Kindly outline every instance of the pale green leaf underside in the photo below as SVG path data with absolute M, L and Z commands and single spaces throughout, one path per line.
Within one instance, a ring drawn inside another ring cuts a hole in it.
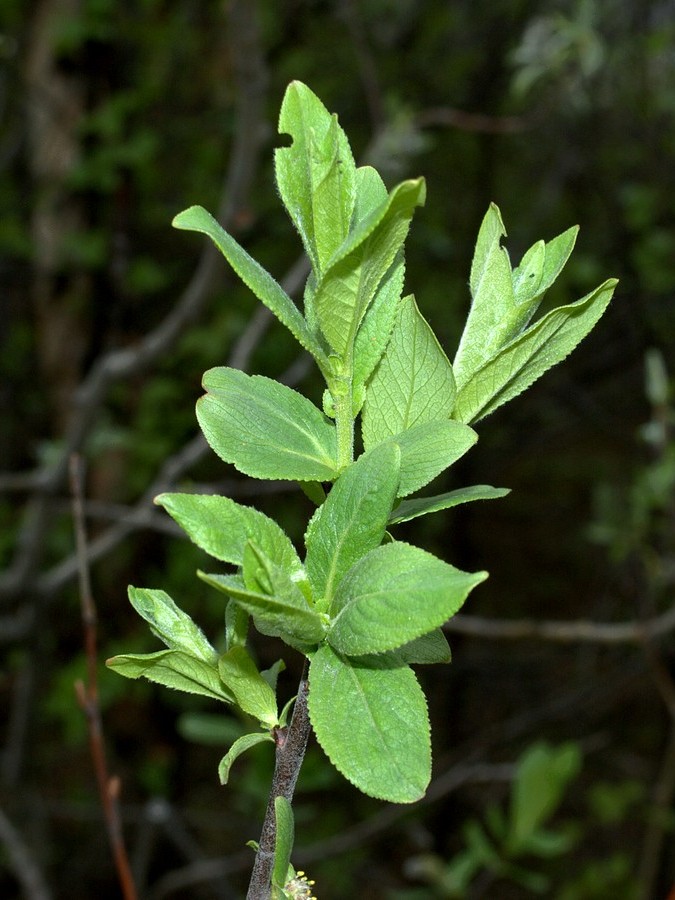
M 201 695 L 228 703 L 234 703 L 234 698 L 222 684 L 219 678 L 215 663 L 209 664 L 186 653 L 175 650 L 164 650 L 150 654 L 122 654 L 107 660 L 106 665 L 121 675 L 133 679 L 143 677 L 150 681 L 184 692 Z
M 472 589 L 487 577 L 487 572 L 469 573 L 461 571 L 419 548 L 400 542 L 393 542 L 374 549 L 355 564 L 338 585 L 331 609 L 332 623 L 326 639 L 339 653 L 351 656 L 383 652 L 397 648 L 437 628 L 457 612 Z
M 473 374 L 469 382 L 459 390 L 453 417 L 464 422 L 474 422 L 489 414 L 527 388 L 545 372 L 566 357 L 591 330 L 604 312 L 611 298 L 617 283 L 616 279 L 609 279 L 576 303 L 554 309 L 499 351 L 496 356 Z
M 384 352 L 391 335 L 398 312 L 403 287 L 405 267 L 402 253 L 399 254 L 381 283 L 372 302 L 367 309 L 357 333 L 354 348 L 354 364 L 353 381 L 356 392 L 368 381 Z M 354 416 L 360 411 L 356 408 Z
M 450 416 L 455 402 L 455 383 L 451 365 L 428 324 L 419 311 L 413 296 L 407 296 L 401 303 L 390 341 L 367 389 L 363 421 L 364 446 L 368 448 L 415 425 Z
M 365 794 L 396 803 L 412 803 L 422 797 L 429 783 L 431 771 L 431 750 L 429 724 L 425 698 L 412 670 L 381 658 L 380 667 L 351 664 L 336 653 L 326 644 L 318 649 L 311 662 L 309 704 L 311 722 L 320 745 L 338 771 Z
M 289 134 L 293 139 L 292 146 L 278 148 L 275 152 L 275 173 L 280 195 L 302 239 L 315 271 L 320 273 L 348 234 L 355 197 L 355 167 L 349 143 L 335 116 L 330 114 L 318 97 L 304 84 L 295 80 L 288 87 L 281 107 L 278 130 L 280 134 Z
M 218 662 L 218 669 L 221 680 L 242 710 L 255 718 L 263 725 L 272 729 L 278 722 L 277 707 L 275 693 L 260 673 L 246 649 L 242 646 L 235 646 L 222 655 Z
M 510 489 L 504 488 L 497 488 L 487 485 L 473 485 L 430 497 L 417 497 L 402 501 L 393 510 L 390 519 L 390 524 L 395 524 L 411 520 L 427 514 L 448 509 L 469 502 L 501 498 L 510 493 Z
M 335 482 L 326 500 L 311 520 L 305 540 L 307 549 L 306 568 L 315 598 L 330 598 L 337 583 L 358 558 L 381 543 L 396 495 L 399 482 L 400 450 L 393 444 L 376 449 L 348 467 Z
M 514 310 L 515 304 L 510 263 L 507 252 L 501 245 L 501 239 L 506 233 L 500 212 L 496 204 L 490 204 L 479 231 L 471 268 L 470 283 L 472 301 L 468 316 L 453 364 L 453 368 L 458 388 L 488 359 L 504 339 L 505 322 Z
M 243 282 L 262 303 L 270 309 L 279 320 L 284 324 L 300 343 L 320 363 L 325 362 L 325 354 L 309 330 L 302 315 L 292 300 L 270 274 L 239 245 L 222 227 L 213 216 L 200 206 L 193 206 L 176 215 L 172 223 L 175 228 L 203 233 L 210 237 Z
M 136 611 L 149 625 L 154 635 L 164 642 L 169 649 L 182 651 L 203 661 L 208 664 L 213 664 L 217 659 L 217 654 L 201 630 L 186 613 L 179 608 L 168 594 L 161 590 L 137 588 L 129 585 L 128 592 L 129 600 Z
M 203 573 L 199 570 L 198 575 L 202 580 L 231 597 L 236 603 L 252 615 L 255 621 L 264 623 L 268 630 L 264 633 L 272 633 L 282 637 L 286 635 L 308 644 L 316 643 L 325 636 L 325 627 L 320 616 L 305 603 L 303 607 L 292 599 L 274 597 L 246 589 L 236 576 Z
M 220 457 L 251 477 L 308 481 L 332 481 L 335 477 L 336 442 L 335 427 L 311 401 L 292 389 L 264 376 L 250 376 L 238 370 L 220 366 L 206 372 L 202 383 L 208 393 L 197 402 L 197 418 L 209 444 Z
M 221 760 L 219 764 L 218 771 L 220 783 L 223 785 L 227 784 L 231 767 L 235 760 L 245 752 L 252 747 L 263 742 L 274 742 L 272 735 L 268 732 L 246 734 L 240 737 L 233 743 L 229 751 Z
M 277 523 L 256 509 L 239 504 L 227 497 L 181 493 L 164 493 L 155 498 L 154 502 L 164 508 L 185 531 L 192 542 L 215 558 L 236 565 L 241 565 L 246 542 L 251 539 L 268 557 L 291 573 L 302 573 L 302 565 L 292 542 Z
M 424 202 L 424 181 L 419 179 L 402 183 L 393 189 L 386 202 L 363 221 L 359 222 L 339 249 L 318 283 L 313 302 L 321 330 L 329 344 L 339 355 L 344 356 L 352 346 L 363 317 L 405 239 L 415 207 Z

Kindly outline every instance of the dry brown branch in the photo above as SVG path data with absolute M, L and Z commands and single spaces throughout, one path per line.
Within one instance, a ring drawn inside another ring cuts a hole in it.
M 606 644 L 631 644 L 642 645 L 646 641 L 663 637 L 675 629 L 675 606 L 664 613 L 647 620 L 631 620 L 620 623 L 602 623 L 589 620 L 561 621 L 523 619 L 519 620 L 490 619 L 474 616 L 456 615 L 444 627 L 445 632 L 465 635 L 490 640 L 542 640 L 560 643 L 579 643 L 586 642 Z
M 107 834 L 123 896 L 127 900 L 136 900 L 137 894 L 124 841 L 119 802 L 120 783 L 117 777 L 109 775 L 106 758 L 98 694 L 97 617 L 91 586 L 87 556 L 81 463 L 79 457 L 73 456 L 71 460 L 71 483 L 73 499 L 73 514 L 79 565 L 80 594 L 87 672 L 86 682 L 78 681 L 75 686 L 77 698 L 87 720 L 91 753 L 106 824 Z
M 518 133 L 533 127 L 533 122 L 528 118 L 521 116 L 495 116 L 479 113 L 471 113 L 451 107 L 435 107 L 423 110 L 415 116 L 415 123 L 420 128 L 427 128 L 436 126 L 451 127 L 470 132 L 494 134 L 509 134 Z

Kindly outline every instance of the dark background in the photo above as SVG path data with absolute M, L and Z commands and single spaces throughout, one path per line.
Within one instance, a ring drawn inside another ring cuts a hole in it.
M 390 808 L 359 795 L 310 747 L 296 805 L 298 858 L 316 879 L 319 898 L 449 897 L 412 879 L 406 862 L 423 850 L 448 861 L 464 847 L 463 824 L 507 800 L 513 762 L 536 740 L 579 742 L 584 762 L 557 815 L 578 830 L 572 852 L 532 864 L 551 878 L 547 897 L 666 898 L 675 880 L 672 802 L 675 785 L 673 643 L 666 614 L 672 601 L 675 465 L 667 391 L 654 375 L 645 390 L 645 353 L 657 375 L 672 365 L 675 340 L 675 3 L 665 2 L 514 0 L 258 0 L 5 0 L 0 6 L 0 589 L 2 742 L 0 762 L 0 893 L 5 897 L 118 898 L 87 742 L 86 722 L 72 684 L 86 672 L 66 461 L 74 450 L 84 455 L 91 574 L 99 616 L 99 656 L 159 648 L 126 601 L 126 584 L 165 588 L 215 638 L 222 626 L 222 601 L 193 577 L 203 559 L 149 502 L 161 489 L 212 489 L 260 506 L 300 539 L 310 506 L 293 486 L 247 484 L 202 447 L 193 411 L 204 369 L 225 363 L 285 379 L 316 399 L 319 383 L 283 329 L 257 310 L 256 303 L 199 236 L 171 230 L 171 217 L 194 202 L 208 207 L 252 254 L 291 288 L 301 246 L 275 192 L 272 164 L 278 109 L 289 80 L 303 79 L 339 117 L 359 161 L 372 160 L 389 183 L 424 174 L 428 201 L 416 214 L 408 244 L 406 283 L 452 358 L 468 303 L 468 273 L 477 229 L 491 199 L 502 209 L 514 262 L 534 242 L 580 223 L 579 244 L 550 300 L 571 303 L 611 275 L 621 279 L 615 298 L 595 331 L 564 364 L 478 426 L 480 443 L 438 486 L 439 491 L 477 482 L 513 488 L 508 498 L 424 519 L 398 532 L 462 568 L 491 571 L 464 611 L 479 634 L 451 634 L 454 664 L 419 673 L 430 697 L 435 763 L 431 799 L 415 808 Z M 125 832 L 142 897 L 242 897 L 252 856 L 243 843 L 258 836 L 273 756 L 266 745 L 236 763 L 228 788 L 217 786 L 216 765 L 242 725 L 227 713 L 219 725 L 199 717 L 216 711 L 208 703 L 124 679 L 100 668 L 100 700 L 111 769 L 121 777 Z M 291 651 L 263 638 L 254 646 L 262 662 L 286 658 L 281 697 L 292 697 L 300 668 Z M 659 638 L 645 642 L 637 625 L 623 632 L 590 628 L 572 639 L 554 623 L 582 619 L 597 623 L 654 622 Z M 526 889 L 485 875 L 466 897 L 531 897 Z M 598 789 L 613 799 L 612 816 L 597 813 Z M 522 623 L 516 638 L 503 620 Z

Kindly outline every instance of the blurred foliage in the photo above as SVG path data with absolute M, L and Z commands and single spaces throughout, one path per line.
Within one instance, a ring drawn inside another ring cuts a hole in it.
M 250 193 L 233 218 L 237 239 L 278 278 L 296 261 L 300 245 L 274 196 L 271 164 L 276 112 L 289 79 L 302 78 L 338 113 L 360 159 L 371 154 L 391 181 L 424 174 L 430 195 L 410 234 L 406 280 L 445 346 L 453 346 L 464 316 L 473 239 L 489 201 L 498 202 L 512 228 L 508 242 L 515 258 L 539 235 L 549 238 L 576 222 L 582 226 L 578 247 L 552 303 L 570 302 L 609 273 L 622 281 L 603 326 L 561 367 L 526 396 L 487 420 L 478 445 L 456 471 L 460 483 L 489 482 L 514 489 L 506 501 L 463 508 L 411 530 L 416 542 L 468 569 L 484 566 L 492 573 L 466 612 L 499 617 L 578 618 L 619 621 L 663 611 L 672 603 L 673 471 L 670 386 L 665 401 L 657 370 L 675 371 L 675 164 L 675 10 L 669 1 L 585 0 L 416 0 L 261 0 L 256 4 L 267 87 L 261 161 Z M 176 212 L 196 202 L 215 210 L 237 133 L 237 97 L 228 10 L 223 2 L 147 0 L 6 0 L 0 8 L 0 406 L 0 563 L 9 566 L 17 550 L 19 527 L 32 508 L 30 488 L 4 490 L 3 477 L 29 473 L 59 453 L 65 427 L 52 408 L 59 379 L 47 374 L 39 304 L 40 210 L 55 196 L 60 217 L 52 269 L 51 331 L 66 322 L 65 360 L 84 378 L 107 350 L 132 349 L 170 312 L 195 270 L 202 243 L 168 225 Z M 558 900 L 633 896 L 631 884 L 639 877 L 652 795 L 668 740 L 669 718 L 640 647 L 495 643 L 455 638 L 450 671 L 429 676 L 437 774 L 477 752 L 484 759 L 515 759 L 527 741 L 591 740 L 582 775 L 565 792 L 569 817 L 584 826 L 584 840 L 550 874 Z M 14 637 L 12 615 L 39 594 L 0 594 L 7 619 L 0 696 L 7 711 L 1 776 L 9 816 L 22 828 L 58 897 L 118 897 L 103 835 L 81 714 L 70 685 L 82 672 L 82 638 L 74 580 L 39 607 L 39 627 Z M 121 775 L 132 847 L 151 831 L 141 883 L 154 882 L 182 863 L 239 851 L 256 833 L 272 764 L 268 748 L 257 748 L 223 791 L 214 772 L 224 744 L 205 743 L 204 705 L 100 676 L 106 731 L 113 769 Z M 86 439 L 90 538 L 120 524 L 166 460 L 197 432 L 193 410 L 202 371 L 227 360 L 255 305 L 222 267 L 207 307 L 164 359 L 110 390 Z M 327 841 L 310 868 L 322 900 L 416 888 L 405 874 L 404 860 L 424 852 L 447 860 L 462 852 L 462 826 L 504 799 L 500 786 L 465 785 L 341 850 L 330 843 L 382 809 L 334 781 L 315 747 L 302 774 L 296 820 L 299 847 Z M 126 582 L 163 585 L 214 634 L 222 627 L 222 607 L 194 582 L 199 554 L 173 535 L 147 527 L 133 530 L 93 566 L 102 658 L 132 645 L 151 650 L 124 598 Z M 70 134 L 77 151 L 57 181 L 46 184 L 35 167 L 34 128 L 48 116 L 67 122 L 47 85 L 30 81 L 40 17 L 51 10 L 57 21 L 46 51 L 79 109 Z M 37 577 L 73 553 L 66 484 L 54 496 Z M 255 499 L 297 535 L 310 507 L 297 491 Z M 276 377 L 294 362 L 291 344 L 277 327 L 251 367 Z M 182 476 L 181 484 L 238 488 L 233 473 L 207 455 Z M 180 827 L 150 825 L 143 806 L 158 793 L 171 803 L 193 843 L 180 842 Z M 663 858 L 651 884 L 652 896 L 666 896 L 675 880 L 674 861 Z M 658 645 L 662 669 L 672 671 L 675 647 L 670 635 Z M 292 696 L 299 672 L 281 673 L 282 693 Z M 0 874 L 2 896 L 17 895 L 10 870 Z M 224 896 L 198 886 L 170 896 Z M 649 349 L 651 379 L 645 400 L 642 365 Z M 262 642 L 255 650 L 265 662 L 278 652 Z M 231 897 L 244 881 L 233 873 Z M 523 584 L 523 557 L 533 577 Z

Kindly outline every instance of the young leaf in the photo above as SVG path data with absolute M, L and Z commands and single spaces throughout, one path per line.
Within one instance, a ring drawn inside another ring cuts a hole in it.
M 300 591 L 284 597 L 277 597 L 249 590 L 245 587 L 237 576 L 210 574 L 199 571 L 198 575 L 202 580 L 231 597 L 238 605 L 252 615 L 257 626 L 261 625 L 267 629 L 263 632 L 279 636 L 285 640 L 287 636 L 308 645 L 314 645 L 325 637 L 325 626 L 321 617 L 309 605 Z
M 227 601 L 225 613 L 225 645 L 227 649 L 237 646 L 245 646 L 248 638 L 249 619 L 250 617 L 248 613 L 232 600 Z
M 464 430 L 455 428 L 460 423 L 450 420 L 442 420 L 416 425 L 397 435 L 389 438 L 368 453 L 385 446 L 398 446 L 401 454 L 400 482 L 397 497 L 403 497 L 418 490 L 432 480 L 461 457 L 477 440 L 477 435 L 472 429 Z
M 235 646 L 222 655 L 217 663 L 220 677 L 227 690 L 233 695 L 238 706 L 246 713 L 257 719 L 261 724 L 271 729 L 279 723 L 275 693 L 260 673 L 246 649 L 241 646 Z
M 321 330 L 332 349 L 343 358 L 351 349 L 359 326 L 367 309 L 405 240 L 415 207 L 423 204 L 425 195 L 424 180 L 419 179 L 404 182 L 394 188 L 385 202 L 354 228 L 334 256 L 317 286 L 313 302 Z
M 440 626 L 458 611 L 471 590 L 488 576 L 486 572 L 468 573 L 461 571 L 419 548 L 400 542 L 394 542 L 374 549 L 355 564 L 338 584 L 330 612 L 333 619 L 326 638 L 333 648 L 342 654 L 352 656 L 382 652 L 400 647 Z
M 431 497 L 418 497 L 402 501 L 394 508 L 390 517 L 390 524 L 396 524 L 414 519 L 427 514 L 448 509 L 467 502 L 500 498 L 510 493 L 510 489 L 493 487 L 486 485 L 476 485 L 458 489 L 442 494 Z
M 227 784 L 231 767 L 235 760 L 250 748 L 262 742 L 274 742 L 274 739 L 269 732 L 256 732 L 243 735 L 236 740 L 228 752 L 221 760 L 219 764 L 218 771 L 219 778 L 221 785 Z
M 278 133 L 290 135 L 294 140 L 291 146 L 278 148 L 275 152 L 276 179 L 281 197 L 301 237 L 315 272 L 321 273 L 332 255 L 347 237 L 355 200 L 355 166 L 349 143 L 335 116 L 330 114 L 316 95 L 303 83 L 294 80 L 287 88 L 280 112 Z
M 238 470 L 252 477 L 306 481 L 332 481 L 335 477 L 336 444 L 335 427 L 307 398 L 290 388 L 264 376 L 250 376 L 238 370 L 220 366 L 205 373 L 202 384 L 208 393 L 197 402 L 197 418 L 210 446 L 224 461 L 234 464 Z
M 202 632 L 189 616 L 179 608 L 168 594 L 161 590 L 145 589 L 129 586 L 128 591 L 129 600 L 136 611 L 148 623 L 153 634 L 165 643 L 169 649 L 182 651 L 207 663 L 216 663 L 217 654 Z
M 348 467 L 336 481 L 328 496 L 311 521 L 305 540 L 307 549 L 306 568 L 315 598 L 330 598 L 336 585 L 357 559 L 381 543 L 398 487 L 399 478 L 400 450 L 393 444 L 377 448 Z
M 507 252 L 501 245 L 501 239 L 506 233 L 500 211 L 495 204 L 490 204 L 479 231 L 470 273 L 471 307 L 453 364 L 453 368 L 458 388 L 483 364 L 504 341 L 503 324 L 512 312 L 515 304 L 511 267 Z
M 422 797 L 430 780 L 431 764 L 430 732 L 425 698 L 412 670 L 384 656 L 365 665 L 343 658 L 326 644 L 315 652 L 310 667 L 309 709 L 311 722 L 320 745 L 335 767 L 354 785 L 369 796 L 397 803 L 412 803 Z
M 372 302 L 367 309 L 357 333 L 354 348 L 354 359 L 353 382 L 355 394 L 361 390 L 365 398 L 365 386 L 385 351 L 397 318 L 402 294 L 405 267 L 402 252 L 400 252 L 381 283 Z M 352 410 L 355 417 L 360 410 L 359 406 Z
M 539 240 L 526 251 L 519 265 L 512 273 L 514 297 L 516 304 L 522 304 L 539 295 L 539 289 L 542 279 L 544 262 L 546 253 L 544 240 Z
M 363 440 L 366 448 L 377 445 L 390 436 L 404 431 L 414 425 L 450 417 L 455 399 L 455 383 L 451 365 L 430 327 L 419 311 L 412 295 L 402 301 L 390 341 L 367 389 L 363 420 Z
M 276 836 L 272 877 L 272 885 L 282 889 L 286 883 L 294 841 L 294 818 L 291 804 L 284 796 L 280 795 L 274 798 L 276 829 Z
M 243 282 L 252 292 L 289 330 L 304 348 L 316 359 L 320 366 L 325 362 L 325 353 L 310 331 L 302 315 L 292 300 L 270 274 L 239 245 L 206 210 L 199 206 L 192 206 L 175 216 L 172 223 L 174 228 L 203 233 L 210 237 Z
M 107 660 L 106 665 L 123 676 L 133 679 L 144 677 L 148 680 L 184 692 L 201 695 L 228 703 L 234 703 L 234 697 L 221 683 L 215 663 L 208 663 L 187 653 L 176 650 L 164 650 L 155 653 L 147 654 L 122 654 Z
M 287 535 L 275 521 L 257 510 L 237 503 L 228 497 L 182 493 L 165 493 L 156 497 L 154 502 L 164 508 L 184 530 L 192 542 L 215 558 L 236 565 L 241 565 L 246 541 L 251 540 L 257 545 L 277 564 L 300 579 L 303 573 L 302 565 L 293 545 Z
M 554 282 L 564 267 L 573 250 L 579 230 L 579 226 L 573 226 L 544 245 L 544 257 L 540 282 L 534 295 L 536 299 L 541 298 Z M 516 292 L 516 299 L 520 302 L 520 296 L 524 302 L 529 300 L 525 288 L 524 281 L 521 277 L 524 270 L 523 262 L 525 261 L 525 256 L 518 269 L 514 271 L 514 279 L 517 271 L 520 283 Z
M 474 422 L 486 416 L 527 388 L 545 372 L 566 357 L 591 330 L 604 312 L 613 294 L 617 280 L 609 279 L 593 291 L 575 303 L 552 310 L 498 352 L 496 356 L 483 365 L 459 391 L 453 415 L 459 421 Z

